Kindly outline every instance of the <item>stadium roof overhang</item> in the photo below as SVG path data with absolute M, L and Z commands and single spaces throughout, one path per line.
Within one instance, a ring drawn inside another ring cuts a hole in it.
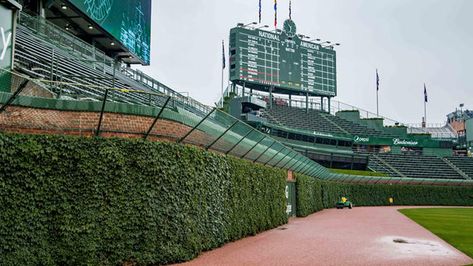
M 115 38 L 111 34 L 104 30 L 90 18 L 67 1 L 50 0 L 46 2 L 45 11 L 45 18 L 49 21 L 55 24 L 87 42 L 92 44 L 110 56 L 118 58 L 125 63 L 134 64 L 144 64 L 144 62 L 133 54 Z
M 21 10 L 22 8 L 22 7 L 17 1 L 13 0 L 1 0 L 0 2 L 1 4 L 6 6 L 11 9 L 17 10 Z

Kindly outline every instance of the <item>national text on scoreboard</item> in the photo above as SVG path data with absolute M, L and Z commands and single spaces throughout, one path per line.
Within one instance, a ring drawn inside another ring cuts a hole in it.
M 336 51 L 331 47 L 323 47 L 319 44 L 302 40 L 295 32 L 295 24 L 289 19 L 285 24 L 284 30 L 273 32 L 239 26 L 230 30 L 230 80 L 235 83 L 258 90 L 268 90 L 269 87 L 273 87 L 273 92 L 280 93 L 334 97 L 337 93 L 336 72 Z

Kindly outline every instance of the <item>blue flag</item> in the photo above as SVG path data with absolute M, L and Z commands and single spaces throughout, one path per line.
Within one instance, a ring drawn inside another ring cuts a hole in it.
M 428 97 L 425 82 L 424 84 L 424 100 L 427 104 L 428 100 Z
M 274 25 L 276 29 L 277 26 L 277 0 L 274 0 L 274 12 L 275 10 Z
M 226 68 L 226 64 L 225 51 L 224 42 L 222 39 L 222 59 L 223 57 L 222 68 L 224 69 Z

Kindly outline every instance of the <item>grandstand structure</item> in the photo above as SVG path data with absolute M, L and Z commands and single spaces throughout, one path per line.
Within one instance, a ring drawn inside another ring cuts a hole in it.
M 246 159 L 253 162 L 285 169 L 322 179 L 350 182 L 396 184 L 473 185 L 471 158 L 452 157 L 453 140 L 437 139 L 427 134 L 410 134 L 406 127 L 395 122 L 366 113 L 367 118 L 359 118 L 365 111 L 352 107 L 342 110 L 344 105 L 331 100 L 336 95 L 335 58 L 333 47 L 323 48 L 332 58 L 321 58 L 325 65 L 324 79 L 309 81 L 301 86 L 321 85 L 308 93 L 286 94 L 298 86 L 290 82 L 283 89 L 275 84 L 251 86 L 251 79 L 229 86 L 225 103 L 229 113 L 207 106 L 181 94 L 140 71 L 132 69 L 130 64 L 143 63 L 143 59 L 88 15 L 78 9 L 72 1 L 52 1 L 45 7 L 42 1 L 23 1 L 23 10 L 9 8 L 14 14 L 11 66 L 2 68 L 0 95 L 0 130 L 4 132 L 47 132 L 52 129 L 63 134 L 136 137 L 179 142 Z M 367 170 L 386 174 L 377 177 L 333 173 L 329 168 Z M 87 117 L 72 125 L 59 120 L 67 114 L 71 118 Z M 304 44 L 308 48 L 316 50 L 314 44 Z M 388 127 L 383 126 L 384 120 L 393 124 Z M 93 33 L 86 32 L 92 27 Z
M 462 140 L 463 132 L 455 129 L 452 123 L 429 127 L 421 126 L 417 127 L 404 125 L 394 120 L 379 116 L 367 111 L 332 100 L 324 101 L 325 93 L 312 91 L 310 87 L 306 87 L 301 90 L 284 88 L 278 90 L 273 84 L 263 85 L 260 80 L 263 62 L 258 62 L 257 66 L 259 78 L 248 79 L 240 73 L 240 79 L 236 78 L 231 79 L 231 86 L 225 91 L 223 99 L 225 110 L 275 138 L 328 168 L 355 170 L 364 170 L 381 173 L 393 177 L 456 180 L 471 180 L 473 176 L 469 168 L 473 159 L 456 155 L 466 155 L 461 152 L 465 147 Z M 251 54 L 247 55 L 245 50 L 239 47 L 231 47 L 230 55 L 237 67 L 246 64 L 245 57 L 252 58 Z M 323 61 L 310 62 L 316 67 L 315 76 L 323 79 L 326 75 L 323 70 L 325 67 Z M 334 47 L 314 43 L 322 54 L 327 48 L 332 51 Z M 262 30 L 250 26 L 248 30 L 257 32 Z M 281 39 L 288 38 L 289 42 L 294 41 L 282 33 Z M 230 39 L 235 38 L 233 29 L 230 34 Z M 239 73 L 247 71 L 243 66 Z M 230 77 L 236 70 L 230 69 Z M 259 41 L 266 42 L 262 36 Z
M 230 113 L 246 121 L 262 131 L 271 135 L 283 143 L 307 155 L 314 160 L 323 165 L 330 168 L 360 170 L 366 170 L 403 178 L 409 177 L 416 178 L 438 178 L 442 179 L 471 180 L 473 176 L 469 170 L 469 166 L 473 159 L 465 156 L 453 156 L 453 150 L 455 143 L 454 134 L 445 135 L 435 137 L 425 132 L 411 133 L 408 127 L 401 125 L 386 127 L 382 125 L 383 119 L 359 119 L 359 111 L 340 111 L 335 115 L 317 108 L 303 108 L 291 106 L 287 99 L 278 99 L 273 103 L 272 108 L 268 108 L 264 96 L 246 96 L 243 104 L 236 95 L 230 100 L 229 109 Z M 247 100 L 254 97 L 265 103 L 257 107 L 254 99 L 250 109 Z M 241 113 L 241 105 L 246 107 L 245 113 Z

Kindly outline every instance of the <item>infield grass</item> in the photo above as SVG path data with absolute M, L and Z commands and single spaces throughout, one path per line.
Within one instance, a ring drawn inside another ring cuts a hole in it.
M 399 211 L 425 228 L 449 243 L 453 246 L 467 255 L 473 258 L 473 208 L 424 208 L 422 209 L 403 209 Z

